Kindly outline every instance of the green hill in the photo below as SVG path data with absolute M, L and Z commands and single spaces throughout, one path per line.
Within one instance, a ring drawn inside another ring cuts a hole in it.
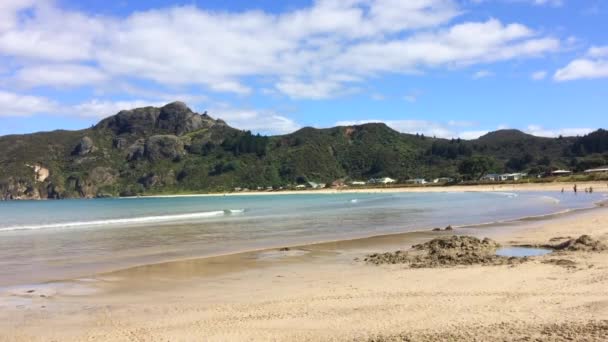
M 380 123 L 323 129 L 304 128 L 290 134 L 270 137 L 256 135 L 230 127 L 223 121 L 193 112 L 183 103 L 175 102 L 160 108 L 148 107 L 122 111 L 102 121 L 92 128 L 78 131 L 58 131 L 0 137 L 0 199 L 28 199 L 124 196 L 148 194 L 229 191 L 237 187 L 255 189 L 259 187 L 286 187 L 310 181 L 326 183 L 339 179 L 361 179 L 386 176 L 404 181 L 410 178 L 467 177 L 459 172 L 459 165 L 471 158 L 486 158 L 492 171 L 524 171 L 539 173 L 555 168 L 583 169 L 608 164 L 608 131 L 599 130 L 585 137 L 547 138 L 536 137 L 516 130 L 504 130 L 490 133 L 475 140 L 448 140 L 400 133 Z

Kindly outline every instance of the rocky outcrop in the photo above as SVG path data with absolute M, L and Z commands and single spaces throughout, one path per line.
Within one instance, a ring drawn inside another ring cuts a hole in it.
M 96 127 L 98 129 L 109 129 L 118 135 L 126 134 L 143 136 L 147 135 L 162 134 L 182 135 L 186 133 L 198 130 L 204 127 L 210 127 L 214 125 L 221 125 L 225 123 L 213 119 L 205 114 L 201 115 L 194 112 L 182 102 L 174 102 L 159 108 L 153 107 L 147 107 L 130 110 L 125 110 L 120 112 L 116 115 L 106 119 L 99 123 Z
M 148 139 L 145 144 L 145 155 L 148 160 L 152 162 L 163 160 L 177 160 L 185 154 L 184 144 L 177 136 L 171 135 L 156 135 L 158 136 L 153 136 Z
M 111 185 L 115 183 L 118 177 L 118 172 L 108 167 L 96 167 L 90 172 L 89 177 L 96 186 L 99 187 Z
M 72 155 L 83 156 L 84 156 L 95 151 L 97 149 L 96 148 L 93 141 L 90 137 L 86 136 L 84 136 L 73 150 Z
M 120 137 L 115 137 L 113 140 L 113 148 L 119 149 L 123 149 L 128 146 L 126 145 L 128 144 L 127 139 Z
M 30 181 L 22 179 L 10 178 L 0 183 L 0 198 L 4 200 L 21 200 L 40 199 L 45 197 L 41 197 L 40 191 L 37 186 Z
M 148 174 L 141 178 L 140 177 L 139 183 L 143 185 L 147 189 L 157 187 L 170 186 L 175 184 L 176 180 L 175 173 L 171 170 L 165 174 L 156 173 L 152 173 Z
M 34 170 L 34 180 L 37 182 L 43 182 L 48 179 L 50 175 L 50 170 L 38 164 L 31 165 L 27 164 L 26 165 Z
M 133 161 L 143 159 L 145 155 L 145 140 L 143 139 L 137 139 L 133 144 L 128 147 L 127 152 L 127 160 L 129 161 Z
M 156 124 L 158 128 L 174 133 L 177 135 L 181 135 L 185 133 L 197 130 L 203 127 L 204 123 L 203 117 L 194 113 L 182 102 L 174 102 L 161 108 Z
M 202 146 L 208 143 L 210 147 L 217 150 L 226 137 L 238 137 L 242 132 L 226 125 L 225 121 L 212 119 L 207 113 L 198 114 L 179 101 L 158 108 L 148 107 L 125 110 L 103 120 L 92 128 L 79 131 L 59 131 L 0 137 L 0 199 L 33 199 L 114 196 L 121 194 L 140 195 L 148 188 L 173 187 L 179 183 L 171 165 L 167 162 L 176 161 L 191 162 L 195 159 L 202 159 Z M 207 167 L 201 162 L 202 174 L 207 175 Z M 194 140 L 198 145 L 198 150 L 191 152 Z

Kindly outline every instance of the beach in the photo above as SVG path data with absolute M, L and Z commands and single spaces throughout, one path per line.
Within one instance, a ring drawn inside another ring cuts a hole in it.
M 604 181 L 587 181 L 585 182 L 550 182 L 508 183 L 464 185 L 448 185 L 434 184 L 430 183 L 425 185 L 390 185 L 383 187 L 350 186 L 335 188 L 287 190 L 259 191 L 255 190 L 234 192 L 212 193 L 172 194 L 147 195 L 141 197 L 159 198 L 196 197 L 235 196 L 270 195 L 282 194 L 286 195 L 297 194 L 326 194 L 349 193 L 401 193 L 405 192 L 416 193 L 443 192 L 485 192 L 508 191 L 557 191 L 572 192 L 575 185 L 577 186 L 577 191 L 584 193 L 586 188 L 591 189 L 595 192 L 608 192 L 608 182 Z
M 76 279 L 5 289 L 0 295 L 0 340 L 5 341 L 225 341 L 229 340 L 264 341 L 424 341 L 445 340 L 480 341 L 495 340 L 514 341 L 532 339 L 552 341 L 580 340 L 601 341 L 608 333 L 608 252 L 564 251 L 531 258 L 522 263 L 491 266 L 478 265 L 432 268 L 412 268 L 405 265 L 374 265 L 363 261 L 367 254 L 409 249 L 414 244 L 454 234 L 491 238 L 504 246 L 543 245 L 555 239 L 575 238 L 585 234 L 604 242 L 608 241 L 608 208 L 600 207 L 565 214 L 501 225 L 462 228 L 438 232 L 425 231 L 271 249 L 265 249 L 208 258 L 198 258 L 140 266 Z

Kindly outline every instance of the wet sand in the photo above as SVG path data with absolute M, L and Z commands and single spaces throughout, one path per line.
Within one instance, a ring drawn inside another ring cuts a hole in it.
M 250 252 L 232 255 L 148 265 L 74 280 L 0 290 L 0 341 L 143 341 L 310 340 L 314 341 L 391 340 L 512 340 L 529 337 L 560 342 L 569 338 L 602 341 L 608 328 L 608 253 L 571 252 L 534 257 L 528 262 L 516 265 L 488 266 L 466 266 L 436 269 L 412 269 L 399 265 L 370 265 L 360 261 L 368 253 L 406 249 L 412 245 L 435 237 L 456 234 L 490 237 L 505 245 L 546 244 L 551 238 L 587 234 L 604 241 L 608 241 L 608 207 L 501 226 L 458 228 L 451 232 L 427 232 L 391 235 L 362 239 Z

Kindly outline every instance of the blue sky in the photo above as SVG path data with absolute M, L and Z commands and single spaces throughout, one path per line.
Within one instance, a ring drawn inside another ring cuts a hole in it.
M 516 128 L 542 136 L 579 135 L 601 127 L 607 128 L 608 74 L 608 3 L 598 0 L 398 0 L 238 1 L 203 0 L 186 2 L 163 0 L 135 1 L 3 0 L 0 6 L 0 135 L 59 129 L 84 129 L 118 110 L 182 100 L 196 110 L 224 119 L 236 127 L 266 134 L 283 134 L 305 126 L 326 127 L 375 121 L 383 122 L 400 131 L 445 137 L 473 138 L 498 128 Z

